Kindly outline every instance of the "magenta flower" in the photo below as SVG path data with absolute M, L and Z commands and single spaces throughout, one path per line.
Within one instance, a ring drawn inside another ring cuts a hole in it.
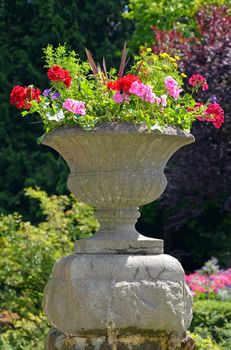
M 85 102 L 74 100 L 69 98 L 65 100 L 63 104 L 63 107 L 69 111 L 74 113 L 78 115 L 84 115 L 86 114 L 85 103 Z
M 190 77 L 189 81 L 189 85 L 190 85 L 197 88 L 202 87 L 203 92 L 204 91 L 208 90 L 208 85 L 205 77 L 204 77 L 199 74 L 194 74 Z
M 231 268 L 225 270 L 221 270 L 217 272 L 215 272 L 209 275 L 202 275 L 198 272 L 188 275 L 185 276 L 185 279 L 189 286 L 193 294 L 203 293 L 207 295 L 211 293 L 218 293 L 224 289 L 227 289 L 231 294 Z
M 179 86 L 176 80 L 175 80 L 170 76 L 168 76 L 165 80 L 165 85 L 167 89 L 167 92 L 173 97 L 174 97 L 175 100 L 177 100 L 179 96 L 181 91 L 182 91 Z

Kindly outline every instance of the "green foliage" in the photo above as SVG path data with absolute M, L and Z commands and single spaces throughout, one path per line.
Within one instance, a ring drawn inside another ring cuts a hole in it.
M 170 29 L 174 28 L 184 33 L 184 35 L 189 36 L 192 32 L 196 32 L 196 21 L 194 17 L 195 14 L 200 7 L 209 4 L 222 4 L 226 2 L 223 0 L 178 0 L 180 1 L 172 0 L 161 0 L 157 1 L 149 0 L 129 0 L 128 3 L 129 7 L 129 11 L 124 13 L 124 17 L 134 22 L 135 29 L 134 30 L 129 44 L 133 52 L 136 52 L 140 46 L 150 47 L 153 42 L 153 33 L 151 30 L 151 26 L 156 26 L 161 29 Z
M 199 300 L 194 302 L 194 316 L 192 324 L 190 330 L 199 337 L 198 339 L 203 338 L 201 339 L 211 338 L 214 342 L 218 344 L 219 348 L 226 350 L 230 349 L 231 339 L 231 302 L 225 302 L 209 300 L 203 301 Z
M 222 350 L 222 348 L 215 343 L 213 341 L 209 336 L 205 338 L 197 334 L 189 332 L 189 336 L 194 340 L 198 350 Z
M 49 331 L 49 326 L 46 317 L 41 313 L 37 316 L 30 314 L 25 318 L 18 317 L 16 320 L 11 318 L 13 314 L 8 313 L 9 318 L 8 329 L 1 334 L 1 328 L 0 331 L 0 350 L 44 350 L 45 338 Z
M 4 315 L 5 322 L 0 323 L 0 333 L 3 332 L 0 344 L 0 349 L 6 350 L 10 349 L 17 350 L 42 349 L 42 345 L 37 344 L 39 338 L 43 343 L 46 332 L 47 325 L 45 318 L 41 310 L 41 305 L 44 287 L 50 275 L 53 263 L 63 256 L 72 253 L 73 249 L 73 244 L 76 239 L 86 237 L 94 233 L 98 225 L 94 216 L 93 209 L 87 205 L 80 202 L 72 196 L 55 196 L 57 195 L 48 196 L 43 190 L 28 188 L 26 191 L 26 195 L 40 203 L 41 210 L 45 218 L 36 225 L 28 221 L 24 221 L 22 217 L 17 213 L 10 215 L 0 215 L 0 244 L 2 251 L 0 263 L 0 284 L 1 288 L 0 299 L 1 308 L 0 313 Z

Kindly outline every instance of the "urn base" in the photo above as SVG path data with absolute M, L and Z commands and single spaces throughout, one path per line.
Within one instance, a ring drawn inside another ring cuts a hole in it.
M 194 341 L 184 333 L 180 334 L 161 332 L 141 333 L 125 335 L 113 335 L 103 336 L 91 335 L 83 337 L 75 336 L 67 336 L 57 330 L 53 330 L 47 335 L 45 350 L 177 350 L 197 350 Z
M 105 335 L 111 330 L 124 334 L 129 330 L 135 329 L 140 332 L 149 331 L 155 332 L 164 331 L 169 334 L 173 333 L 185 333 L 192 320 L 192 305 L 191 294 L 184 280 L 184 272 L 179 262 L 173 257 L 163 254 L 152 255 L 128 254 L 72 254 L 60 260 L 55 264 L 51 278 L 46 286 L 44 298 L 44 309 L 50 322 L 54 328 L 69 336 L 86 336 L 90 334 Z

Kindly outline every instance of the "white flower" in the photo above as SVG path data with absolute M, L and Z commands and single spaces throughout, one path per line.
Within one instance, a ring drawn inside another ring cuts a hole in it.
M 65 116 L 62 110 L 59 110 L 56 114 L 52 115 L 49 113 L 46 114 L 48 120 L 53 121 L 59 122 L 63 120 L 65 117 Z

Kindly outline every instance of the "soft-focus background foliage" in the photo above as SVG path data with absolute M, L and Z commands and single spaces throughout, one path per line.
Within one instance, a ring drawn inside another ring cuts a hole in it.
M 57 44 L 66 42 L 68 47 L 76 50 L 84 58 L 84 48 L 88 47 L 99 62 L 105 55 L 108 67 L 118 65 L 120 49 L 126 39 L 129 47 L 131 59 L 141 46 L 151 47 L 154 52 L 167 52 L 180 57 L 180 65 L 188 75 L 199 73 L 207 77 L 210 88 L 206 95 L 215 94 L 225 111 L 225 124 L 219 131 L 204 123 L 195 123 L 192 131 L 197 141 L 176 154 L 170 162 L 166 171 L 169 181 L 167 190 L 159 201 L 141 208 L 142 215 L 137 225 L 139 231 L 152 236 L 164 238 L 167 252 L 179 258 L 188 273 L 200 268 L 212 255 L 218 257 L 222 268 L 230 268 L 231 226 L 231 184 L 230 180 L 231 162 L 231 98 L 231 17 L 230 0 L 168 0 L 88 1 L 20 0 L 12 1 L 0 0 L 0 43 L 1 47 L 0 64 L 0 187 L 0 246 L 1 250 L 0 269 L 0 350 L 43 350 L 43 342 L 48 326 L 41 310 L 41 303 L 44 285 L 49 277 L 53 263 L 62 256 L 73 252 L 73 240 L 93 234 L 97 227 L 91 208 L 68 195 L 66 184 L 68 170 L 66 164 L 55 152 L 36 143 L 36 138 L 41 135 L 42 129 L 35 116 L 33 120 L 19 118 L 19 113 L 9 105 L 9 93 L 15 84 L 27 85 L 34 81 L 42 89 L 47 87 L 47 79 L 41 58 L 42 50 L 48 43 Z M 200 350 L 228 349 L 231 342 L 231 301 L 218 297 L 218 293 L 205 292 L 195 296 L 194 319 L 191 330 Z M 210 271 L 208 279 L 213 280 L 214 271 Z M 200 287 L 202 278 L 198 278 Z
M 36 189 L 29 188 L 25 191 L 27 196 L 39 203 L 41 209 L 42 219 L 35 225 L 28 221 L 26 221 L 18 214 L 1 215 L 0 220 L 0 243 L 2 252 L 0 262 L 0 335 L 3 331 L 0 342 L 0 349 L 6 350 L 10 349 L 15 350 L 21 349 L 28 350 L 36 349 L 37 350 L 43 349 L 44 336 L 47 332 L 48 328 L 47 322 L 41 310 L 42 297 L 44 287 L 50 275 L 52 266 L 60 257 L 67 255 L 73 252 L 73 244 L 76 239 L 90 236 L 97 229 L 98 224 L 95 218 L 93 209 L 87 205 L 80 202 L 72 196 L 59 195 L 47 196 L 46 192 Z

